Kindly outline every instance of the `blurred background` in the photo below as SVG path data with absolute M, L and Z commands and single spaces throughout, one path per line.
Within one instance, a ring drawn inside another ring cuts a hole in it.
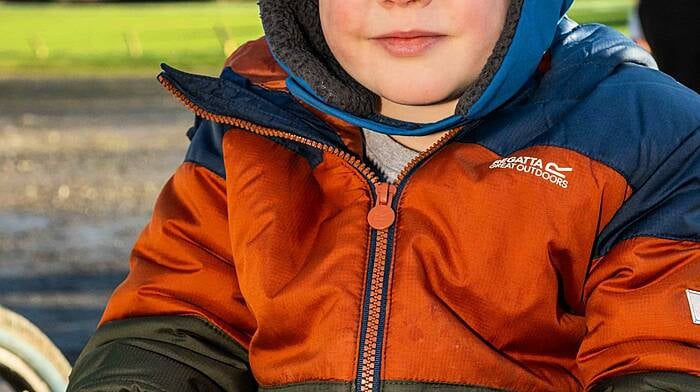
M 156 79 L 161 61 L 188 72 L 218 76 L 225 59 L 237 46 L 262 34 L 255 1 L 203 2 L 100 2 L 0 2 L 0 304 L 30 319 L 54 341 L 72 364 L 94 329 L 112 289 L 127 275 L 129 250 L 148 219 L 158 191 L 183 159 L 188 140 L 184 132 L 191 126 L 193 116 L 159 85 Z M 635 34 L 635 23 L 629 22 L 634 0 L 577 0 L 569 16 L 580 23 L 601 21 L 627 34 Z

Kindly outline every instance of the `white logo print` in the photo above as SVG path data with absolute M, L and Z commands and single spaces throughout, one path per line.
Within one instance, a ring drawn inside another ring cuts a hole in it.
M 505 169 L 513 169 L 522 172 L 531 174 L 564 188 L 568 188 L 568 181 L 565 173 L 573 172 L 573 168 L 567 167 L 562 167 L 553 162 L 544 163 L 541 158 L 522 156 L 513 156 L 501 159 L 492 162 L 489 168 L 492 169 L 500 168 Z

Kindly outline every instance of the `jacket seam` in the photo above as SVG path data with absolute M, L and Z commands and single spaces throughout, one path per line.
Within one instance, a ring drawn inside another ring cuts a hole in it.
M 152 353 L 164 357 L 164 358 L 191 368 L 199 373 L 204 374 L 195 368 L 192 367 L 186 363 L 177 360 L 159 352 L 146 348 L 134 343 L 133 341 L 140 341 L 161 343 L 169 345 L 176 346 L 185 350 L 196 353 L 202 355 L 198 352 L 186 347 L 180 346 L 174 343 L 151 338 L 141 337 L 124 337 L 126 338 L 121 338 L 111 341 L 121 344 L 125 345 Z M 224 365 L 229 366 L 229 363 L 221 361 L 215 358 L 206 356 L 211 360 Z M 240 360 L 243 360 L 243 358 L 235 357 Z
M 152 292 L 151 295 L 159 296 L 173 300 L 179 301 L 186 304 L 191 306 L 192 308 L 201 309 L 202 314 L 192 311 L 187 311 L 169 314 L 162 314 L 154 317 L 165 316 L 169 315 L 172 316 L 191 316 L 196 317 L 205 322 L 210 324 L 210 327 L 213 326 L 222 331 L 219 332 L 225 334 L 221 336 L 223 336 L 242 347 L 244 351 L 248 354 L 248 349 L 231 336 L 220 327 L 216 323 L 212 321 L 206 316 L 203 315 L 209 312 L 207 309 L 200 306 L 185 299 L 165 294 L 161 292 Z
M 685 242 L 696 243 L 700 245 L 700 237 L 695 238 L 693 237 L 685 237 L 666 235 L 640 234 L 635 234 L 620 239 L 605 253 L 592 259 L 593 260 L 599 260 L 604 258 L 608 255 L 617 247 L 630 242 L 637 239 L 659 239 L 672 241 Z
M 240 347 L 248 355 L 249 350 L 215 323 L 207 318 L 207 317 L 195 312 L 178 312 L 180 313 L 175 313 L 141 316 L 137 317 L 146 319 L 149 318 L 174 317 L 188 317 L 195 318 L 203 323 L 210 328 L 214 330 L 214 332 Z M 131 317 L 127 318 L 109 320 L 101 325 L 106 325 L 112 322 L 116 322 L 133 319 L 135 317 Z M 100 343 L 98 347 L 113 342 L 120 340 L 125 338 L 112 338 L 101 343 Z M 139 339 L 156 341 L 158 340 L 145 337 L 133 336 L 128 339 Z M 185 300 L 181 301 L 184 302 L 195 307 L 200 308 L 200 307 Z M 161 295 L 168 298 L 180 300 L 181 299 L 160 294 L 155 295 Z
M 322 385 L 326 385 L 330 383 L 345 384 L 352 385 L 352 381 L 336 379 L 328 378 L 330 379 L 316 379 L 308 381 L 294 382 L 290 382 L 282 384 L 277 384 L 273 385 L 267 384 L 258 384 L 260 388 L 269 389 L 281 389 L 298 386 L 307 385 L 316 385 L 320 386 Z
M 484 385 L 477 384 L 457 383 L 443 382 L 430 379 L 425 380 L 423 379 L 404 379 L 400 380 L 382 380 L 382 382 L 386 384 L 403 385 L 414 385 L 417 383 L 425 384 L 429 384 L 431 388 L 447 388 L 462 387 L 479 388 L 483 388 L 492 390 L 497 391 L 505 391 L 505 390 L 495 387 Z
M 215 175 L 218 178 L 222 180 L 226 180 L 226 176 L 219 173 L 213 169 L 196 160 L 189 158 L 185 158 L 182 163 L 189 163 L 204 168 L 208 171 Z M 223 163 L 223 159 L 222 157 L 222 161 Z
M 650 179 L 663 163 L 667 161 L 669 157 L 675 153 L 691 136 L 700 130 L 700 126 L 691 131 L 667 154 L 661 160 L 660 158 L 651 173 L 640 183 L 638 188 L 642 188 L 646 182 Z M 605 226 L 601 228 L 600 233 L 602 233 L 615 219 L 620 211 L 628 204 L 635 193 L 635 190 L 628 180 L 627 181 L 632 193 L 629 196 L 617 209 L 610 220 Z M 642 234 L 636 234 L 624 237 L 612 243 L 608 249 L 596 258 L 601 257 L 607 254 L 619 243 L 627 239 L 639 236 L 646 236 L 664 238 L 664 235 Z M 598 241 L 601 234 L 597 234 L 595 239 L 594 250 L 596 250 Z M 674 236 L 668 236 L 670 240 Z M 634 215 L 638 217 L 639 213 Z
M 248 357 L 249 353 L 249 350 L 234 338 L 222 329 L 209 320 L 203 316 L 195 313 L 196 314 L 189 314 L 192 316 L 200 319 L 207 326 L 211 329 L 217 334 L 235 344 L 241 348 L 245 352 Z

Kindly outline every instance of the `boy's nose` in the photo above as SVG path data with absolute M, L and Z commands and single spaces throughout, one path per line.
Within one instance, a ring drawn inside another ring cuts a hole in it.
M 403 7 L 411 5 L 421 6 L 425 6 L 432 2 L 432 0 L 377 0 L 381 5 L 385 6 L 394 6 L 394 5 L 398 6 Z

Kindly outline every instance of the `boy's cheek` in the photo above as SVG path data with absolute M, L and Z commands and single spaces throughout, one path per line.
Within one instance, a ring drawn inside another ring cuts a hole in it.
M 331 0 L 319 0 L 319 12 L 323 31 L 327 39 L 337 39 L 336 34 L 358 34 L 361 30 L 363 22 L 367 19 L 364 1 L 348 0 L 341 1 Z
M 320 9 L 321 23 L 324 37 L 329 47 L 337 59 L 346 66 L 351 64 L 362 63 L 363 52 L 366 55 L 370 43 L 366 38 L 366 34 L 363 29 L 367 17 L 364 10 L 361 11 L 353 10 L 352 3 L 365 3 L 351 0 L 345 4 L 345 1 L 321 0 L 320 4 L 328 3 L 327 8 L 321 7 Z

